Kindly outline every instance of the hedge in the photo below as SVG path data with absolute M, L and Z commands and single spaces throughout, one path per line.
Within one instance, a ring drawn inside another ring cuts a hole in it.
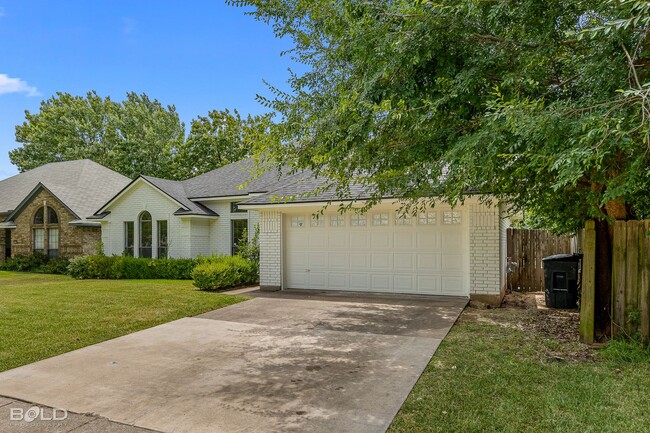
M 50 258 L 47 255 L 39 253 L 35 253 L 31 255 L 19 256 L 11 257 L 0 263 L 0 270 L 26 272 L 33 272 L 51 274 L 66 274 L 69 263 L 69 259 L 64 257 Z
M 193 284 L 197 287 L 203 290 L 220 290 L 235 287 L 249 285 L 257 283 L 259 278 L 258 266 L 256 262 L 239 256 L 218 256 L 203 261 L 196 266 L 192 272 Z
M 201 259 L 158 259 L 136 258 L 125 256 L 116 256 L 94 255 L 95 256 L 78 257 L 70 260 L 67 273 L 74 278 L 81 279 L 165 279 L 190 280 L 193 268 L 199 263 Z

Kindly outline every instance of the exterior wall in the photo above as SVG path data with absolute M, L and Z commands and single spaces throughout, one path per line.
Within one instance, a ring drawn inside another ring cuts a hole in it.
M 0 228 L 0 261 L 4 261 L 6 259 L 5 254 L 6 248 L 5 229 L 1 228 Z M 4 216 L 0 216 L 0 222 L 4 222 Z
M 28 255 L 33 253 L 33 236 L 32 232 L 34 215 L 38 209 L 46 205 L 56 210 L 59 222 L 59 256 L 70 257 L 96 252 L 99 244 L 101 234 L 99 227 L 79 227 L 68 225 L 70 221 L 77 219 L 54 197 L 43 189 L 23 210 L 15 219 L 16 228 L 12 230 L 12 255 Z M 47 248 L 47 236 L 46 238 L 46 250 Z
M 470 293 L 478 295 L 500 295 L 502 273 L 500 268 L 502 259 L 501 254 L 501 231 L 499 206 L 489 206 L 476 203 L 469 205 L 470 213 Z
M 203 256 L 207 256 L 212 253 L 211 242 L 211 225 L 214 225 L 210 219 L 192 218 L 190 225 L 190 233 L 191 237 L 190 242 L 190 257 Z
M 282 214 L 277 211 L 263 211 L 259 213 L 260 235 L 260 288 L 263 290 L 280 290 L 282 286 Z
M 248 224 L 249 242 L 254 234 L 256 224 L 259 222 L 259 213 L 256 211 L 252 211 L 236 213 L 231 213 L 231 201 L 220 201 L 216 202 L 207 202 L 203 204 L 215 212 L 220 216 L 215 220 L 213 220 L 210 229 L 210 248 L 208 254 L 225 255 L 231 255 L 232 249 L 232 228 L 231 221 L 235 219 L 248 219 Z
M 124 242 L 125 232 L 124 221 L 134 221 L 135 250 L 134 255 L 138 256 L 138 249 L 139 229 L 138 218 L 143 211 L 147 211 L 151 214 L 153 222 L 153 247 L 152 256 L 156 257 L 158 239 L 156 225 L 156 220 L 168 220 L 168 257 L 185 258 L 192 257 L 191 244 L 191 230 L 192 220 L 188 218 L 180 218 L 173 213 L 179 209 L 179 205 L 145 182 L 141 181 L 118 199 L 109 209 L 110 214 L 101 220 L 102 230 L 102 239 L 104 251 L 107 255 L 122 255 L 125 246 Z

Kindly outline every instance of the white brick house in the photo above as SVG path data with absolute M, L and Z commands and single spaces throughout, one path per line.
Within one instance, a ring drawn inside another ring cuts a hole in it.
M 340 204 L 362 204 L 365 197 L 363 188 L 354 186 L 350 200 L 341 201 L 334 193 L 320 190 L 323 183 L 306 173 L 280 178 L 274 170 L 252 180 L 253 160 L 245 160 L 181 182 L 141 176 L 99 210 L 94 217 L 101 221 L 104 247 L 107 254 L 121 254 L 126 251 L 135 256 L 193 257 L 201 255 L 234 253 L 238 230 L 246 226 L 251 237 L 259 222 L 260 234 L 260 285 L 263 290 L 300 289 L 359 291 L 416 294 L 430 294 L 472 297 L 492 301 L 500 300 L 505 286 L 505 231 L 509 223 L 498 206 L 488 206 L 471 197 L 454 208 L 442 203 L 413 215 L 402 215 L 400 203 L 393 199 L 386 199 L 364 213 L 352 211 L 338 212 Z
M 404 215 L 397 200 L 385 199 L 365 213 L 352 211 L 339 212 L 339 205 L 348 205 L 351 201 L 341 201 L 332 193 L 305 194 L 318 188 L 317 183 L 311 177 L 299 177 L 279 185 L 275 191 L 253 197 L 241 203 L 241 208 L 260 213 L 260 286 L 267 290 L 292 289 L 339 290 L 415 294 L 430 294 L 472 297 L 490 302 L 500 301 L 505 286 L 506 250 L 506 230 L 510 223 L 500 207 L 481 204 L 477 198 L 468 198 L 464 203 L 453 208 L 441 202 L 414 215 Z M 354 202 L 362 205 L 364 196 L 362 188 L 353 188 Z
M 101 222 L 103 251 L 110 256 L 126 254 L 138 257 L 154 257 L 186 258 L 211 255 L 230 255 L 234 253 L 244 227 L 248 231 L 249 239 L 253 237 L 259 218 L 258 212 L 239 209 L 237 203 L 270 189 L 267 185 L 275 185 L 278 180 L 277 172 L 268 172 L 252 180 L 253 160 L 244 160 L 184 181 L 174 181 L 146 176 L 139 176 L 99 209 L 91 218 Z

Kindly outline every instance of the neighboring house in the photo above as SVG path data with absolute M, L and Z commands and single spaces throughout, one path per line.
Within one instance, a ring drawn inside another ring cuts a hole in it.
M 260 228 L 260 284 L 263 289 L 274 290 L 286 288 L 469 296 L 490 301 L 500 299 L 505 283 L 505 233 L 508 223 L 501 208 L 480 204 L 477 198 L 468 197 L 464 204 L 453 208 L 441 203 L 415 216 L 407 216 L 399 214 L 400 204 L 388 198 L 363 215 L 352 211 L 342 214 L 337 211 L 340 201 L 334 192 L 317 192 L 324 184 L 306 173 L 279 178 L 277 171 L 271 170 L 258 177 L 253 176 L 254 162 L 248 158 L 185 181 L 172 181 L 142 176 L 138 178 L 101 208 L 94 217 L 102 223 L 102 238 L 106 254 L 130 254 L 141 257 L 191 257 L 214 254 L 235 254 L 244 227 L 251 237 L 258 222 Z M 367 197 L 362 188 L 354 187 L 349 198 L 361 203 Z M 321 216 L 315 217 L 329 203 Z
M 251 158 L 239 162 L 230 164 L 185 181 L 175 181 L 146 176 L 139 176 L 100 208 L 92 218 L 101 223 L 103 245 L 106 254 L 131 255 L 136 257 L 159 258 L 166 257 L 181 258 L 212 255 L 233 255 L 245 229 L 252 239 L 258 220 L 258 212 L 239 209 L 237 203 L 256 195 L 268 192 L 278 184 L 278 171 L 270 170 L 257 177 L 252 174 L 256 166 Z
M 97 208 L 129 183 L 129 179 L 90 160 L 79 160 L 51 163 L 0 181 L 0 261 L 12 256 L 27 255 L 38 252 L 54 257 L 62 256 L 66 257 L 93 254 L 97 251 L 101 237 L 101 229 L 99 223 L 87 219 Z

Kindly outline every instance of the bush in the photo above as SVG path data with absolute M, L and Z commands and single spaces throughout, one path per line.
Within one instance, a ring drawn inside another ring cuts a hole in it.
M 259 223 L 255 227 L 255 231 L 253 237 L 249 242 L 248 237 L 248 231 L 246 230 L 243 231 L 242 236 L 240 240 L 240 245 L 238 255 L 249 260 L 259 263 L 260 248 L 259 243 L 259 232 L 260 234 Z
M 208 258 L 200 259 L 201 263 L 196 266 L 192 272 L 193 284 L 197 287 L 203 290 L 220 290 L 234 287 L 255 284 L 258 280 L 258 265 L 253 261 L 240 256 L 219 256 Z
M 193 259 L 157 259 L 137 258 L 126 256 L 112 256 L 96 255 L 72 259 L 68 268 L 68 274 L 74 278 L 81 279 L 174 279 L 187 280 L 192 279 L 191 272 L 198 262 Z
M 47 255 L 40 253 L 33 253 L 35 254 L 24 256 L 18 256 L 7 258 L 4 262 L 0 262 L 0 270 L 26 272 L 35 272 L 53 274 L 63 274 L 67 273 L 67 267 L 70 260 L 62 257 L 50 259 Z

